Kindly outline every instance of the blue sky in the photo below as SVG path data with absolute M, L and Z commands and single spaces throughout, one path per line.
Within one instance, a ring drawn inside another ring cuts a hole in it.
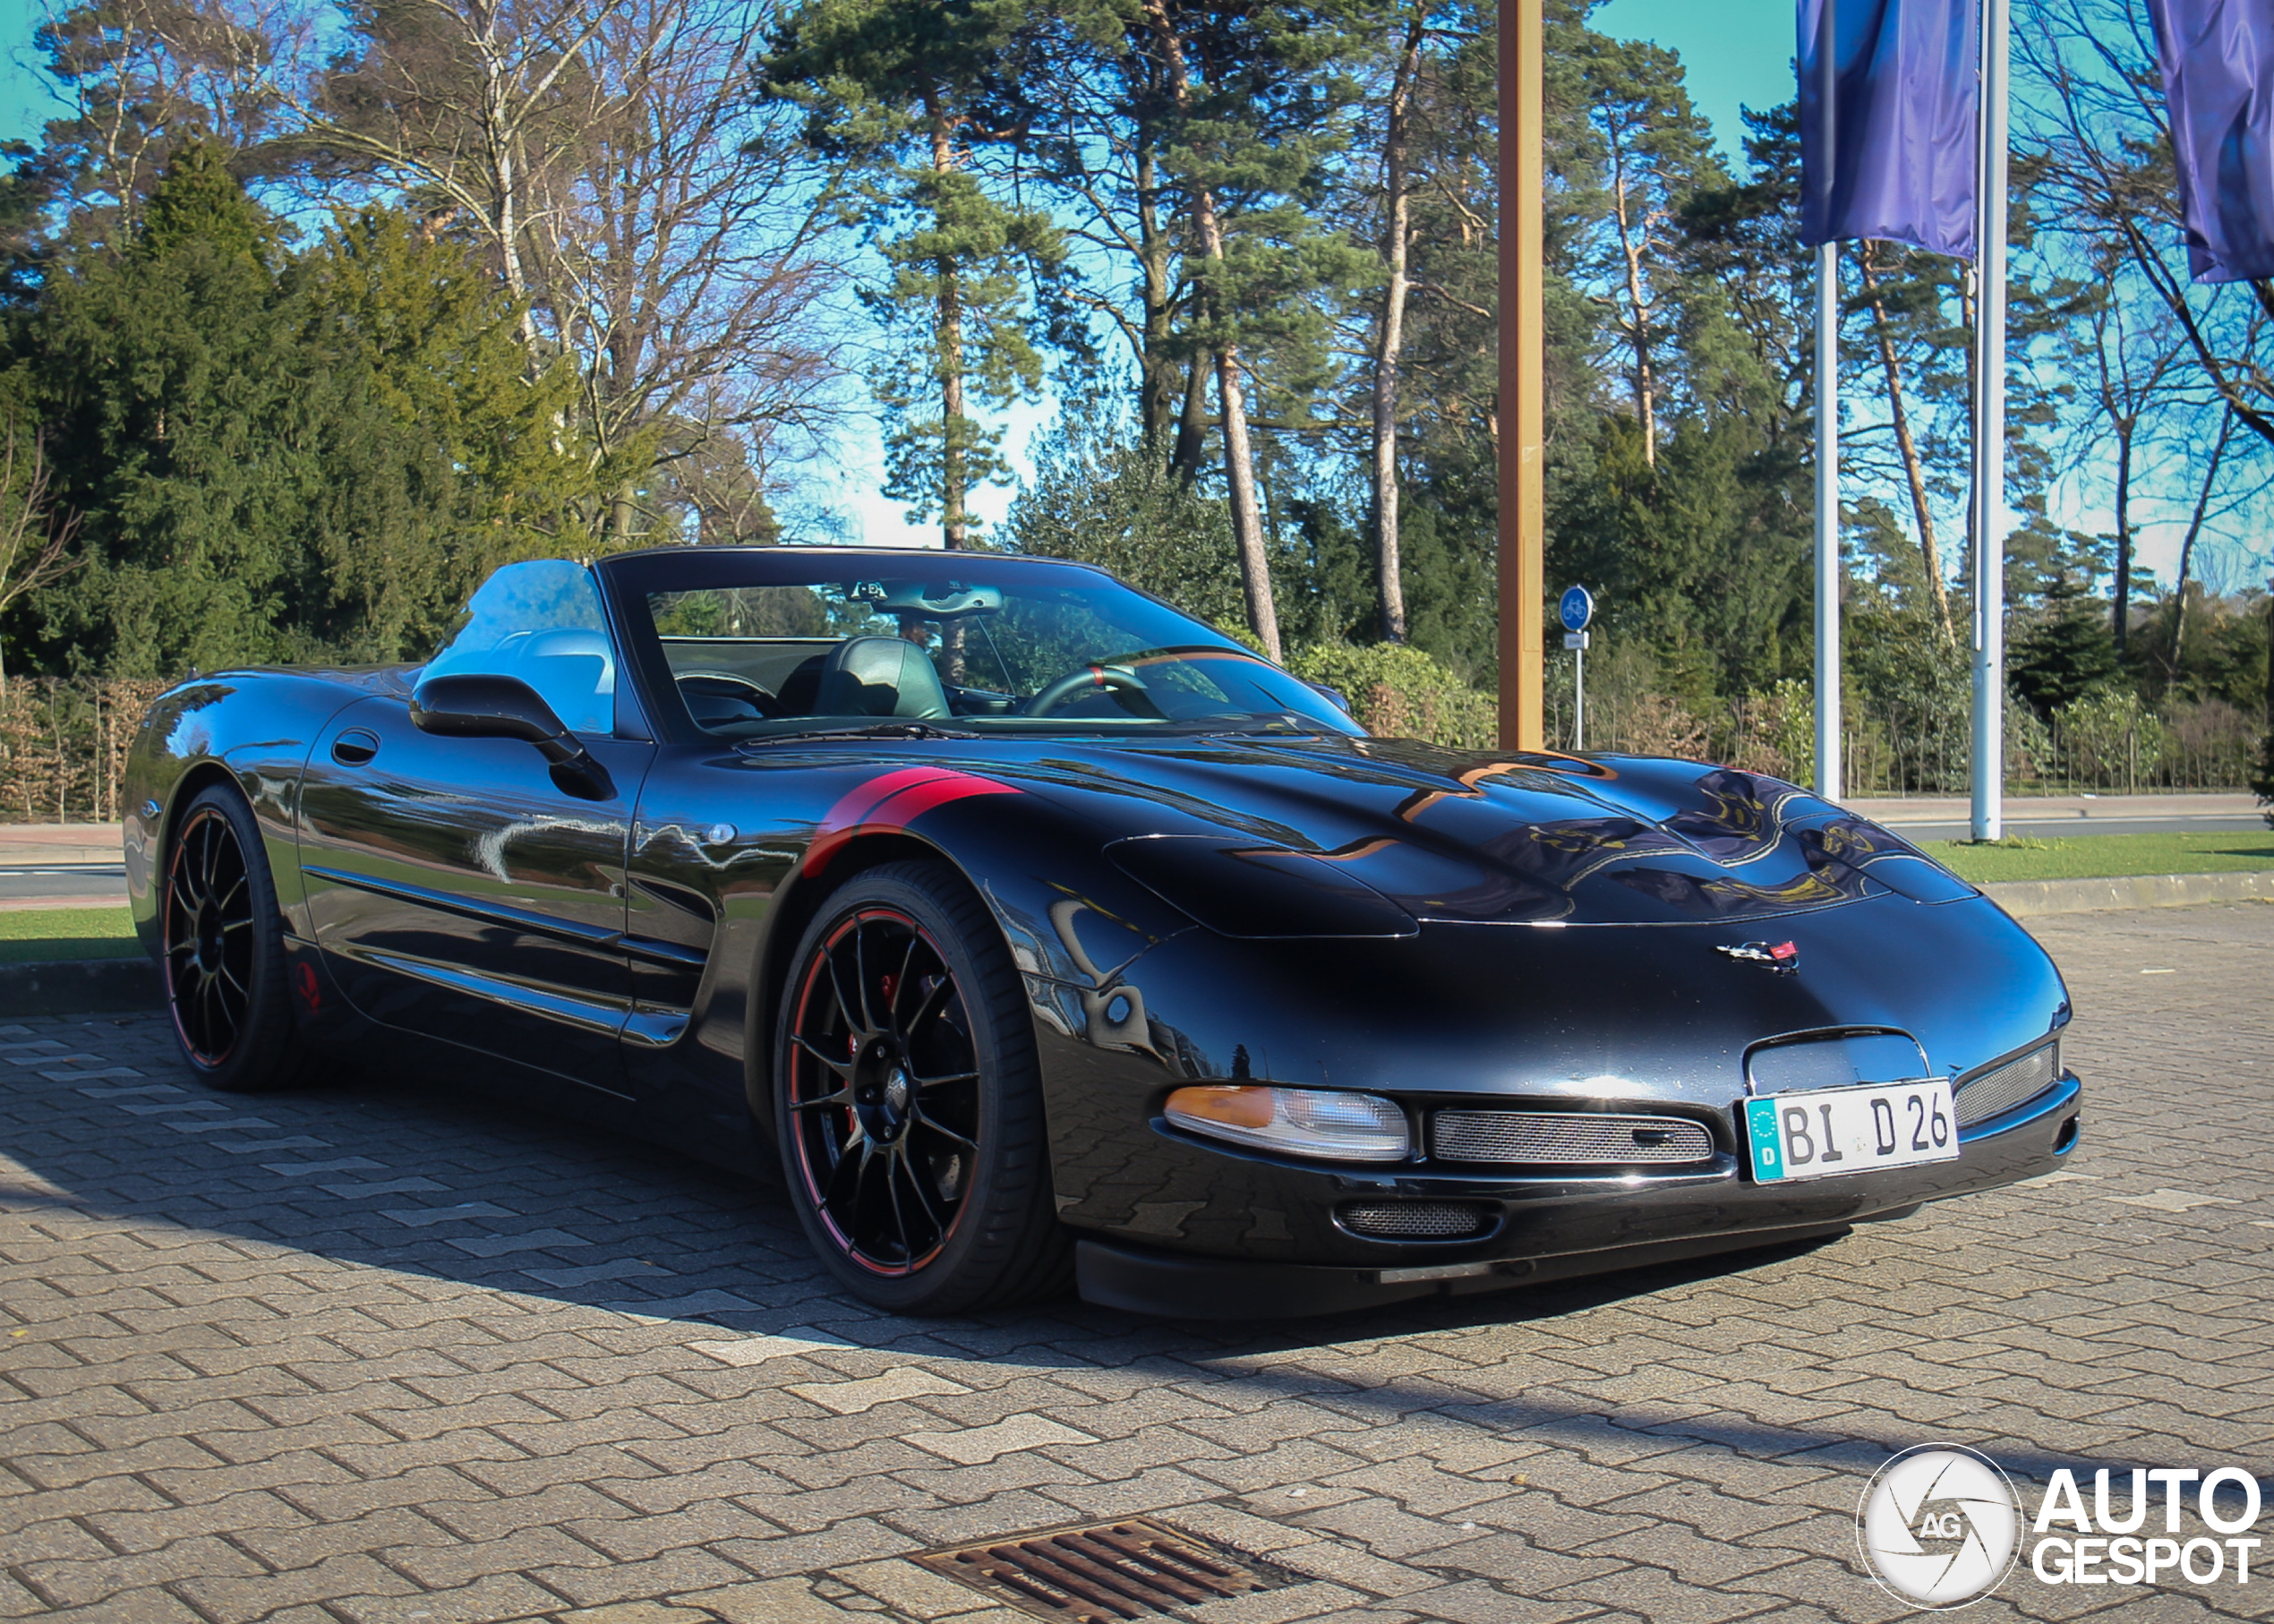
M 44 117 L 41 108 L 46 100 L 41 82 L 32 69 L 37 60 L 31 38 L 45 11 L 37 0 L 0 0 L 0 139 L 25 139 L 36 133 Z
M 1795 7 L 1792 0 L 1608 0 L 1593 16 L 1594 27 L 1618 37 L 1651 39 L 1678 52 L 1686 65 L 1692 98 L 1713 123 L 1718 140 L 1734 155 L 1741 150 L 1740 106 L 1764 110 L 1791 98 L 1794 93 Z

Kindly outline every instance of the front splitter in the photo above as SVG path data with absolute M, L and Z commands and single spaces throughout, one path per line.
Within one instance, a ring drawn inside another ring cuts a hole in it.
M 1739 1233 L 1527 1260 L 1458 1265 L 1356 1268 L 1251 1262 L 1172 1253 L 1117 1243 L 1082 1238 L 1075 1249 L 1079 1295 L 1090 1303 L 1158 1317 L 1204 1320 L 1278 1319 L 1346 1312 L 1430 1296 L 1466 1295 L 1516 1288 L 1846 1235 L 1850 1225 L 1828 1224 Z

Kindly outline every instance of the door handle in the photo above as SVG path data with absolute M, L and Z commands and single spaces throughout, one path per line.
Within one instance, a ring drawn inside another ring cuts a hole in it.
M 355 729 L 342 733 L 334 742 L 331 751 L 333 759 L 343 765 L 356 766 L 368 763 L 378 754 L 380 741 L 376 735 L 365 730 Z

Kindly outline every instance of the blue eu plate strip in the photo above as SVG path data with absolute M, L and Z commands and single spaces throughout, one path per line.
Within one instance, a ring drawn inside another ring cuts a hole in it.
M 1744 1103 L 1753 1176 L 1759 1183 L 1778 1182 L 1786 1176 L 1774 1100 L 1754 1098 Z

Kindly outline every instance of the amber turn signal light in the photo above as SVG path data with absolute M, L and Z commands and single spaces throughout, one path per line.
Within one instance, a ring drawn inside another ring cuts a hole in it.
M 1237 1144 L 1328 1159 L 1377 1162 L 1406 1160 L 1411 1153 L 1411 1137 L 1405 1114 L 1392 1100 L 1368 1094 L 1249 1084 L 1190 1086 L 1175 1090 L 1165 1104 L 1164 1115 L 1170 1123 L 1191 1133 Z

